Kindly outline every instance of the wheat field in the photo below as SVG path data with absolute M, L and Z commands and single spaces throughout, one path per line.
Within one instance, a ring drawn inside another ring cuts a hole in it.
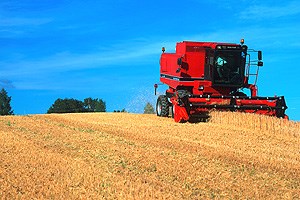
M 160 118 L 154 115 L 119 113 L 52 114 L 48 115 L 10 116 L 0 117 L 0 199 L 300 199 L 300 123 L 259 115 L 239 113 L 225 113 L 211 112 L 211 121 L 204 123 L 176 123 L 170 118 Z

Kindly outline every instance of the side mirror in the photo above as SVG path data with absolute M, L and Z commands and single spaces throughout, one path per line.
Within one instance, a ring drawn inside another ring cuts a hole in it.
M 258 51 L 258 60 L 262 60 L 262 51 Z
M 182 64 L 182 58 L 178 58 L 177 61 L 177 65 L 181 66 Z
M 155 96 L 157 93 L 158 84 L 154 84 L 155 92 Z

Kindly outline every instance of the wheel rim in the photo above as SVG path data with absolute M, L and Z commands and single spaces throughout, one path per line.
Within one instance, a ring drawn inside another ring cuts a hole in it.
M 160 116 L 161 116 L 162 108 L 162 106 L 160 102 L 158 102 L 157 105 L 157 115 Z

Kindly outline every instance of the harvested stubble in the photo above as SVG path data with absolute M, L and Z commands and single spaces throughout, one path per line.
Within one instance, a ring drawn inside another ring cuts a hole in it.
M 175 123 L 172 118 L 159 118 L 154 115 L 116 113 L 41 115 L 0 117 L 0 196 L 4 199 L 39 199 L 43 198 L 52 199 L 75 199 L 79 198 L 88 199 L 191 199 L 224 198 L 242 199 L 252 198 L 263 199 L 267 198 L 276 199 L 300 199 L 300 146 L 299 123 L 255 115 L 238 113 L 220 113 L 214 112 L 211 119 L 208 123 L 182 124 Z

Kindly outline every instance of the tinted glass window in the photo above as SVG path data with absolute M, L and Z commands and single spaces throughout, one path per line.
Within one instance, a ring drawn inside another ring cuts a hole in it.
M 218 51 L 215 56 L 214 65 L 215 66 L 214 71 L 214 82 L 217 84 L 222 84 L 239 85 L 243 83 L 244 71 L 244 64 L 245 56 L 243 52 L 237 51 Z

